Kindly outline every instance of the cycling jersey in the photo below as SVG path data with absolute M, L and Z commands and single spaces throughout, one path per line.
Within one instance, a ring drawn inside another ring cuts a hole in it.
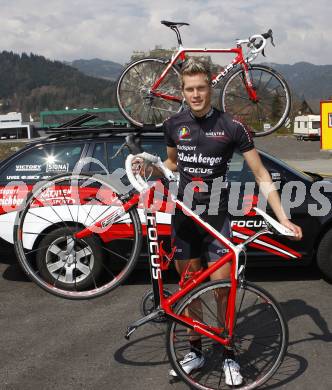
M 204 182 L 207 186 L 207 190 L 202 191 L 203 188 L 196 187 L 193 197 L 193 204 L 199 204 L 208 205 L 214 196 L 218 199 L 219 204 L 218 208 L 220 212 L 227 210 L 228 196 L 227 169 L 235 148 L 243 153 L 255 148 L 251 134 L 243 124 L 234 119 L 228 114 L 213 108 L 203 117 L 195 117 L 189 109 L 175 115 L 164 122 L 164 128 L 166 143 L 168 147 L 177 147 L 177 165 L 180 176 L 179 191 L 179 198 L 183 197 L 187 184 L 193 181 Z M 222 189 L 215 194 L 213 192 L 213 183 L 216 178 L 222 181 Z

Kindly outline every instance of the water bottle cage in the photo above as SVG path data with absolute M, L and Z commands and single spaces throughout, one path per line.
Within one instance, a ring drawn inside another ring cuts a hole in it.
M 159 253 L 160 263 L 160 267 L 162 271 L 165 271 L 169 269 L 169 266 L 172 261 L 173 260 L 176 249 L 176 247 L 173 247 L 170 253 L 168 253 L 164 250 L 163 245 L 163 241 L 161 241 L 159 245 Z

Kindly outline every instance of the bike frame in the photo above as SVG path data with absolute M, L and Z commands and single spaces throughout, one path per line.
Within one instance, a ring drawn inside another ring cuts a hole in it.
M 244 71 L 244 79 L 246 88 L 250 99 L 256 102 L 257 98 L 256 92 L 254 89 L 248 72 L 249 68 L 248 62 L 246 60 L 243 55 L 243 51 L 241 45 L 239 45 L 235 48 L 217 49 L 212 49 L 200 48 L 196 49 L 192 48 L 184 48 L 180 46 L 177 52 L 174 53 L 169 63 L 159 78 L 155 82 L 151 87 L 150 91 L 154 96 L 163 98 L 167 100 L 171 100 L 179 102 L 182 102 L 182 98 L 171 95 L 158 91 L 159 86 L 165 78 L 170 69 L 175 65 L 179 59 L 182 63 L 186 58 L 186 53 L 228 53 L 235 54 L 235 58 L 231 62 L 230 64 L 226 66 L 224 70 L 212 79 L 212 86 L 214 87 L 221 80 L 237 65 L 241 65 Z
M 155 310 L 162 310 L 165 315 L 175 321 L 180 323 L 202 335 L 209 337 L 224 345 L 229 345 L 232 339 L 235 317 L 235 307 L 238 278 L 239 255 L 247 243 L 252 241 L 260 235 L 269 233 L 269 229 L 263 229 L 239 245 L 235 245 L 210 225 L 203 220 L 178 199 L 172 199 L 175 204 L 175 207 L 184 212 L 200 226 L 216 239 L 221 242 L 229 249 L 229 253 L 223 255 L 213 264 L 203 271 L 196 272 L 193 277 L 188 280 L 183 288 L 169 297 L 165 297 L 163 292 L 162 261 L 158 239 L 156 216 L 156 211 L 153 210 L 153 203 L 156 184 L 151 186 L 140 194 L 134 194 L 123 204 L 123 208 L 112 213 L 96 223 L 75 234 L 76 238 L 81 239 L 88 236 L 101 229 L 108 229 L 131 208 L 137 206 L 141 199 L 143 200 L 146 212 L 147 241 L 149 258 L 149 264 L 154 298 Z M 171 307 L 188 293 L 205 280 L 212 274 L 227 263 L 231 263 L 230 281 L 231 285 L 229 293 L 225 322 L 225 329 L 212 327 L 182 315 L 176 315 Z M 141 324 L 150 321 L 142 319 Z M 219 336 L 226 332 L 226 337 Z M 166 189 L 166 195 L 168 195 L 168 190 Z

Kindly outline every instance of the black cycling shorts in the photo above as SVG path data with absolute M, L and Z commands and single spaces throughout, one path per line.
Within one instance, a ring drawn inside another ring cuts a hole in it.
M 230 251 L 219 241 L 212 236 L 204 229 L 193 221 L 190 217 L 185 215 L 181 210 L 176 209 L 175 213 L 172 217 L 172 234 L 173 244 L 176 248 L 175 255 L 175 260 L 186 260 L 194 258 L 199 258 L 207 262 L 215 262 L 224 254 Z M 231 238 L 231 230 L 229 214 L 226 212 L 220 215 L 207 215 L 202 218 L 203 220 L 211 225 L 219 232 L 229 239 Z

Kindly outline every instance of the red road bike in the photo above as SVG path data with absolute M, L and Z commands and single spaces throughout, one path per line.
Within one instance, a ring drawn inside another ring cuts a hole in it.
M 31 279 L 47 291 L 58 296 L 73 299 L 80 299 L 96 297 L 112 290 L 125 280 L 135 265 L 142 238 L 141 226 L 138 221 L 137 206 L 142 199 L 145 206 L 145 229 L 152 286 L 152 291 L 145 295 L 143 305 L 144 317 L 130 325 L 126 334 L 127 339 L 140 326 L 148 322 L 168 320 L 166 343 L 170 361 L 178 376 L 195 389 L 223 389 L 225 376 L 223 364 L 226 347 L 233 350 L 236 360 L 240 365 L 243 378 L 241 389 L 253 389 L 265 383 L 278 369 L 286 352 L 288 340 L 288 328 L 279 306 L 273 297 L 261 288 L 245 280 L 245 270 L 246 264 L 245 247 L 260 236 L 273 233 L 292 236 L 291 232 L 261 210 L 255 209 L 265 220 L 266 227 L 236 246 L 198 216 L 163 187 L 163 195 L 171 196 L 176 207 L 185 212 L 199 225 L 230 250 L 209 268 L 194 272 L 187 269 L 181 278 L 179 291 L 173 294 L 164 289 L 162 272 L 168 268 L 174 254 L 174 249 L 167 254 L 159 242 L 154 199 L 158 183 L 150 185 L 139 175 L 134 175 L 132 171 L 133 154 L 126 158 L 126 171 L 130 182 L 136 190 L 124 196 L 115 195 L 115 189 L 105 179 L 82 175 L 62 176 L 42 185 L 29 196 L 23 209 L 19 214 L 15 234 L 15 247 L 21 264 Z M 58 218 L 63 248 L 55 236 L 52 237 L 51 253 L 58 255 L 57 262 L 65 266 L 84 270 L 82 260 L 96 235 L 128 238 L 133 244 L 133 251 L 120 272 L 116 275 L 105 268 L 103 273 L 110 272 L 114 275 L 111 281 L 93 276 L 92 289 L 77 288 L 70 291 L 62 289 L 61 279 L 51 283 L 45 279 L 32 260 L 35 251 L 26 247 L 38 220 L 45 224 L 52 214 Z M 187 374 L 179 363 L 190 350 L 189 336 L 194 332 L 201 338 L 205 364 L 200 369 Z M 162 163 L 160 158 L 143 152 L 139 156 L 158 167 L 168 181 L 174 182 L 174 175 Z M 230 280 L 207 281 L 210 275 L 226 263 L 231 263 Z M 226 289 L 228 293 L 226 313 L 224 317 L 220 314 L 220 293 Z M 65 210 L 73 223 L 60 224 L 61 208 Z M 58 190 L 56 198 L 50 198 L 50 191 Z M 59 261 L 59 250 L 63 256 Z M 67 198 L 71 192 L 70 204 Z
M 253 35 L 249 39 L 237 40 L 234 48 L 217 49 L 201 48 L 183 48 L 179 27 L 189 24 L 164 21 L 160 22 L 171 29 L 177 34 L 178 47 L 170 59 L 152 58 L 145 58 L 134 61 L 127 66 L 119 78 L 117 86 L 117 100 L 120 111 L 133 125 L 140 127 L 150 124 L 161 126 L 164 120 L 183 109 L 184 105 L 179 78 L 181 68 L 188 55 L 197 54 L 206 55 L 210 53 L 233 54 L 234 58 L 229 65 L 222 68 L 212 64 L 213 71 L 214 103 L 219 108 L 230 113 L 249 126 L 256 136 L 264 136 L 273 132 L 284 125 L 287 121 L 291 106 L 291 95 L 286 82 L 283 77 L 270 67 L 251 63 L 259 54 L 263 52 L 269 38 L 273 44 L 272 29 L 263 34 Z M 248 52 L 244 54 L 243 46 L 247 46 Z

